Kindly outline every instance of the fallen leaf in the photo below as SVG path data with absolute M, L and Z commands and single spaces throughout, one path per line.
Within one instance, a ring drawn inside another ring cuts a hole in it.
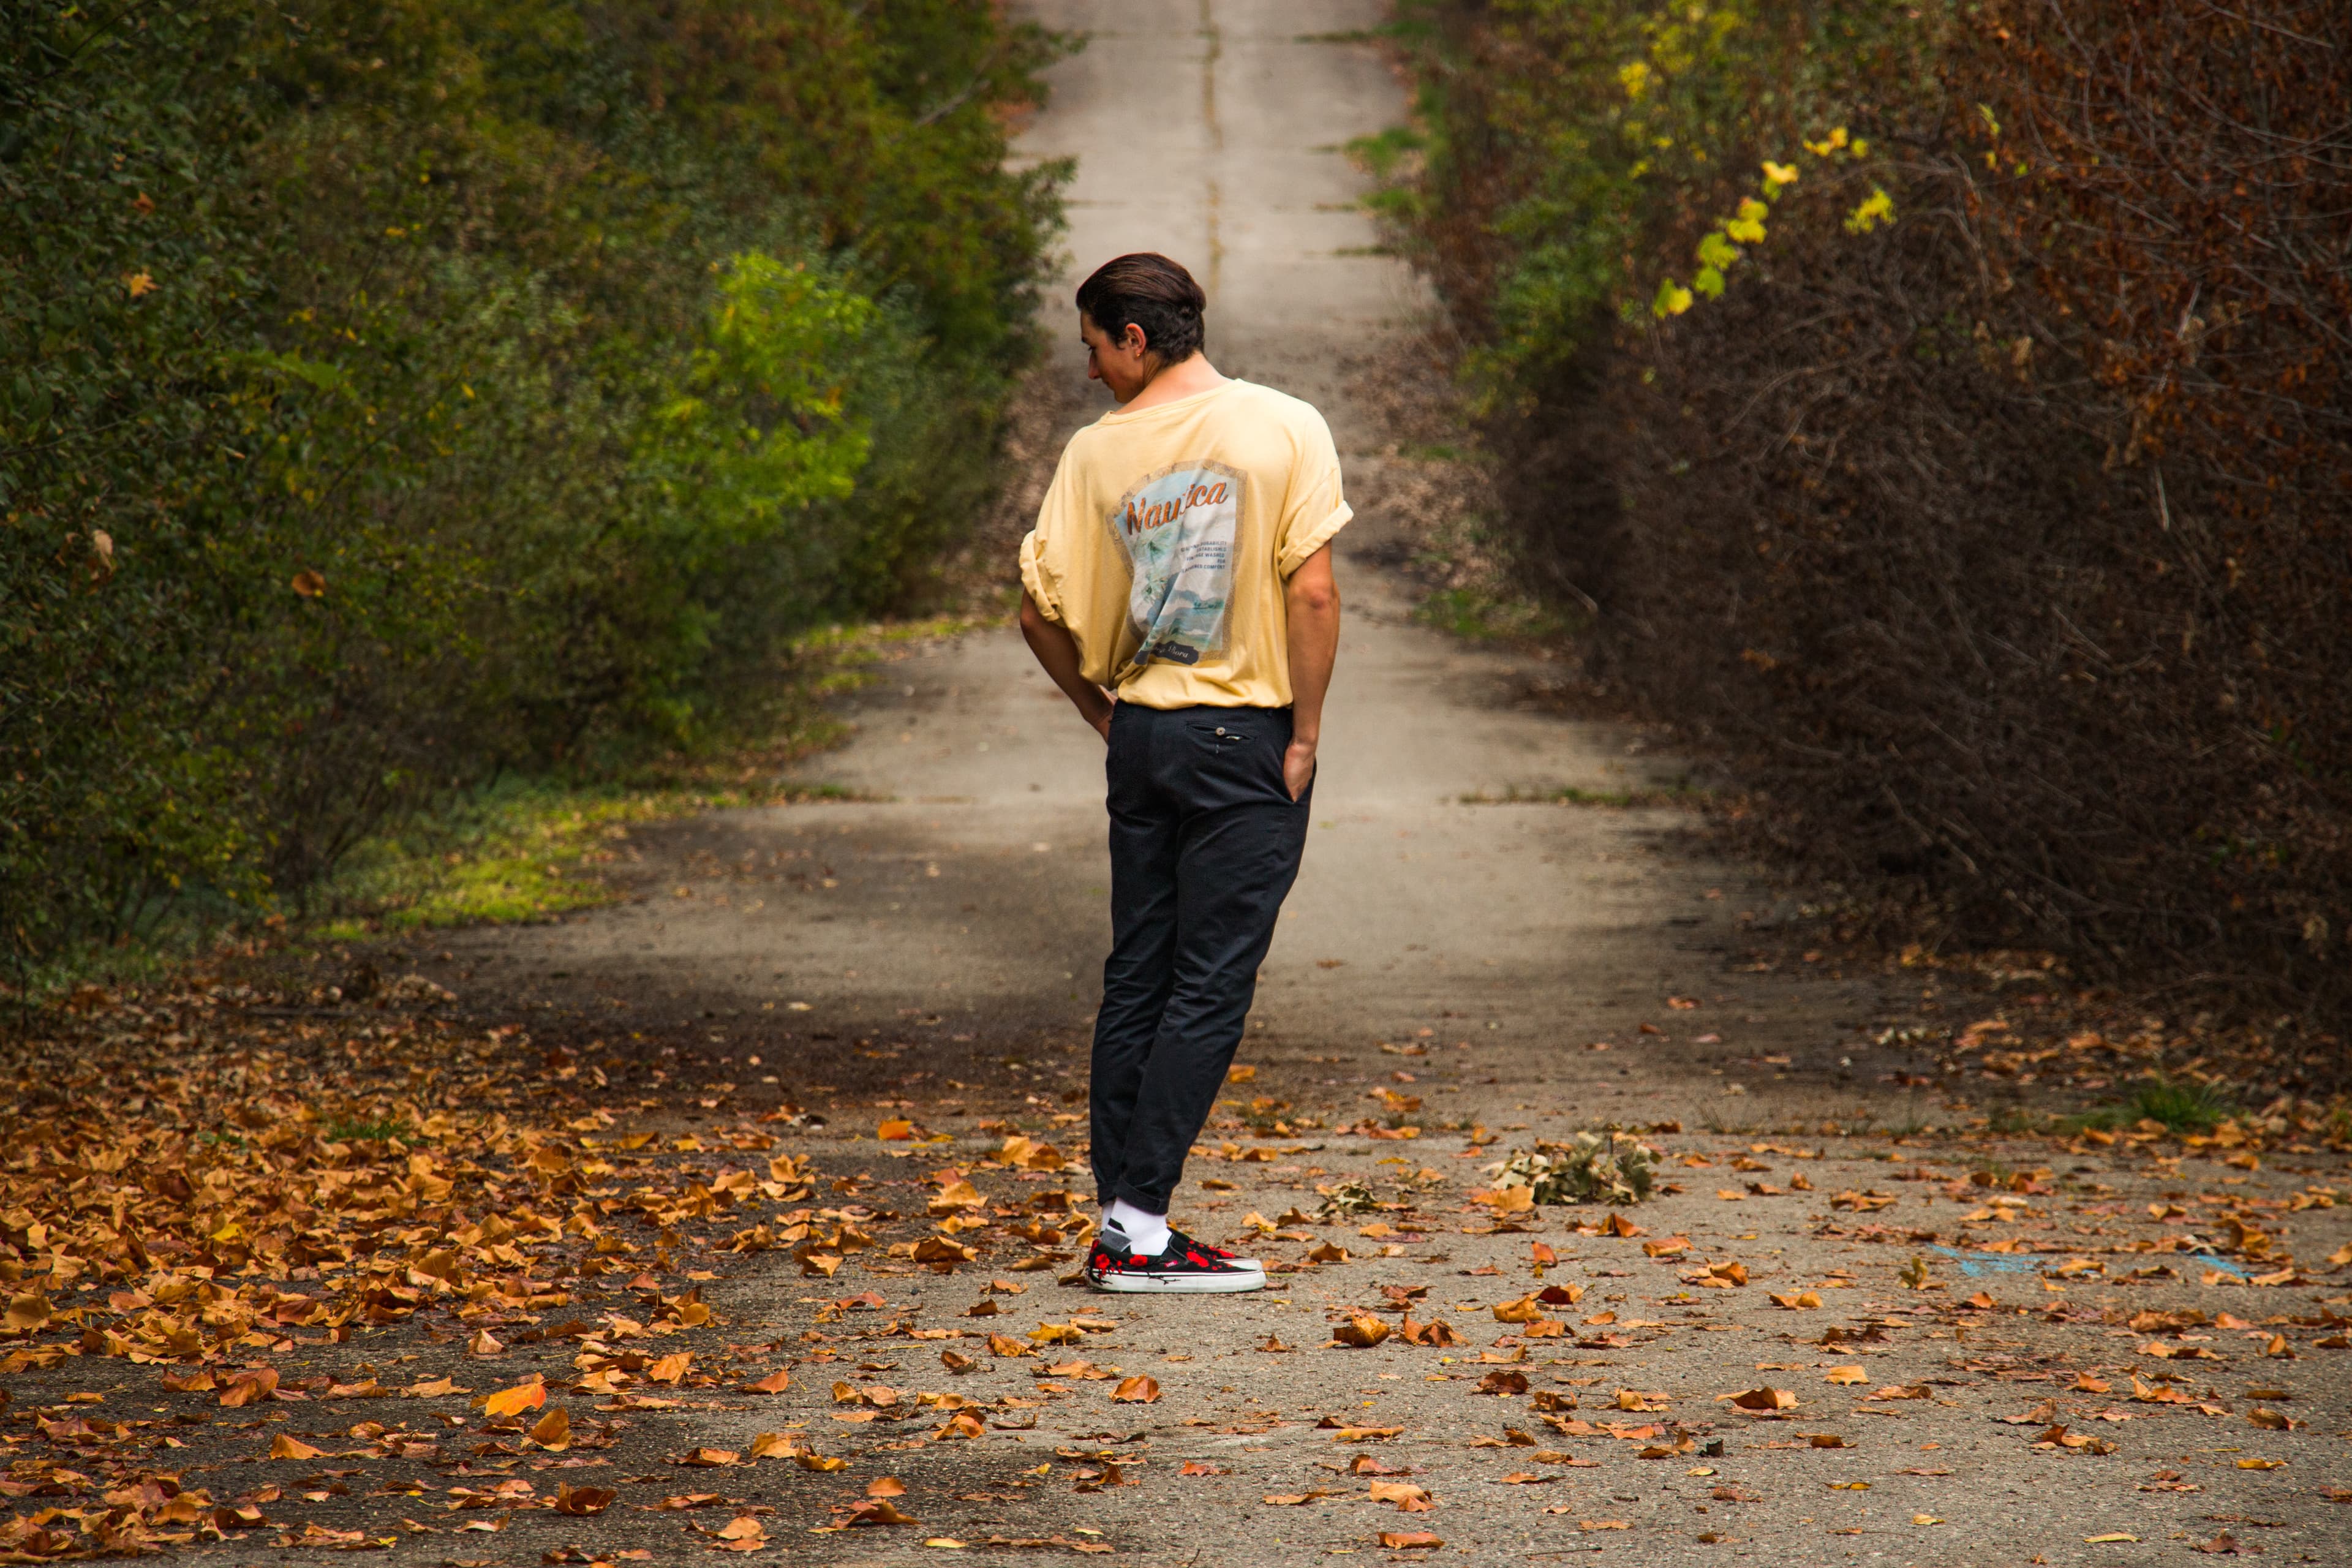
M 280 1432 L 273 1437 L 269 1456 L 273 1459 L 306 1460 L 319 1457 L 324 1451 Z
M 546 1389 L 544 1383 L 535 1378 L 530 1382 L 489 1395 L 484 1406 L 486 1415 L 495 1419 L 514 1415 L 524 1410 L 537 1408 L 545 1404 Z
M 241 1407 L 270 1398 L 278 1384 L 279 1375 L 276 1369 L 263 1368 L 238 1372 L 233 1374 L 218 1403 L 225 1407 Z
M 558 1513 L 574 1517 L 591 1516 L 605 1511 L 616 1499 L 617 1491 L 593 1487 L 573 1488 L 565 1483 L 561 1483 L 553 1507 Z
M 774 1394 L 785 1392 L 791 1385 L 791 1373 L 786 1369 L 779 1371 L 761 1380 L 743 1386 L 745 1392 L 767 1394 Z
M 1443 1540 L 1435 1534 L 1426 1531 L 1382 1531 L 1378 1538 L 1382 1547 L 1391 1550 L 1436 1550 L 1444 1545 Z
M 1118 1384 L 1111 1396 L 1115 1403 L 1153 1403 L 1161 1397 L 1161 1390 L 1156 1380 L 1147 1374 L 1127 1377 Z
M 1368 1348 L 1378 1345 L 1389 1338 L 1392 1331 L 1384 1321 L 1369 1315 L 1356 1314 L 1333 1331 L 1333 1337 L 1340 1344 L 1360 1348 Z
M 1409 1482 L 1376 1481 L 1370 1485 L 1369 1496 L 1372 1501 L 1397 1504 L 1401 1511 L 1426 1511 L 1433 1506 L 1425 1489 Z
M 1729 1402 L 1739 1408 L 1754 1411 L 1773 1411 L 1792 1408 L 1798 1404 L 1797 1396 L 1790 1391 L 1762 1386 L 1727 1396 Z
M 1848 1365 L 1833 1368 L 1827 1373 L 1825 1381 L 1834 1384 L 1853 1384 L 1869 1382 L 1869 1374 L 1862 1365 Z

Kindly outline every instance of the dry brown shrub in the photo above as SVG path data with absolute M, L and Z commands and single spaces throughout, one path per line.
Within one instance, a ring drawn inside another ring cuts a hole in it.
M 2130 973 L 2340 1025 L 2352 1003 L 2352 420 L 2343 373 L 2352 309 L 2352 11 L 2310 0 L 2271 0 L 2234 12 L 2189 0 L 2001 0 L 1951 43 L 1944 103 L 1892 132 L 1896 164 L 1806 182 L 1779 205 L 1772 240 L 1742 264 L 1728 292 L 1654 331 L 1638 331 L 1488 436 L 1528 484 L 1512 501 L 1529 562 L 1600 605 L 1590 657 L 1653 708 L 1720 738 L 1765 795 L 1780 840 L 1812 868 L 1924 901 L 1957 940 L 2055 947 L 2087 973 Z M 1839 221 L 1875 178 L 1895 194 L 1899 222 L 1859 237 Z

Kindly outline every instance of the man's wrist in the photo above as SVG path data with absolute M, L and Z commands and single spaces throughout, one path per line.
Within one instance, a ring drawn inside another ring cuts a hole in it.
M 1310 751 L 1317 749 L 1318 742 L 1318 734 L 1314 731 L 1304 731 L 1295 729 L 1290 743 L 1294 747 L 1303 747 Z

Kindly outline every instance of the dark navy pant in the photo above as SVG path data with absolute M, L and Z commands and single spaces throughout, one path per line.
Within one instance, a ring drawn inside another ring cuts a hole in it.
M 1293 729 L 1288 709 L 1197 707 L 1165 710 L 1120 702 L 1113 716 L 1107 759 L 1114 946 L 1107 962 L 1092 1055 L 1091 1158 L 1100 1202 L 1121 1198 L 1152 1214 L 1167 1213 L 1191 1145 L 1208 1119 L 1240 1039 L 1279 909 L 1298 871 L 1313 789 L 1294 803 L 1283 782 L 1283 762 Z

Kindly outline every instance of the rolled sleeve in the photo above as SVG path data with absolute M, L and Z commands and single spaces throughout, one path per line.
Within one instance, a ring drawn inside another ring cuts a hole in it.
M 1038 533 L 1034 530 L 1022 539 L 1019 553 L 1020 578 L 1028 596 L 1046 620 L 1056 625 L 1066 625 L 1066 618 L 1057 584 L 1045 559 Z
M 1310 526 L 1292 529 L 1277 561 L 1278 573 L 1286 580 L 1312 555 L 1330 542 L 1352 519 L 1352 509 L 1343 500 L 1323 514 L 1320 520 Z

